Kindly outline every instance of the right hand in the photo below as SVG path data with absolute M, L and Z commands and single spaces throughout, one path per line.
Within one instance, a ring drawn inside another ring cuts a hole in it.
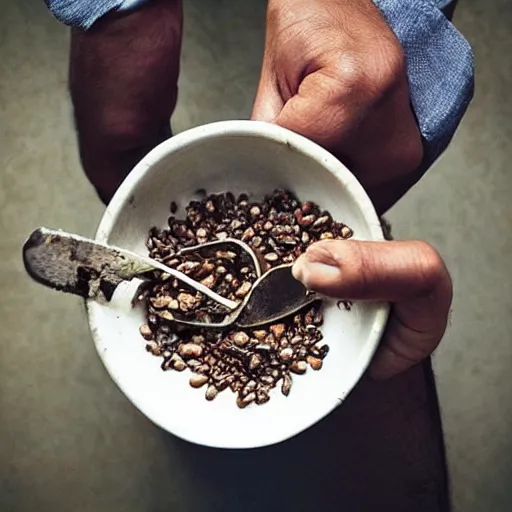
M 176 103 L 182 31 L 182 9 L 181 0 L 153 0 L 140 9 L 127 13 L 110 13 L 103 17 L 86 32 L 72 29 L 69 78 L 81 158 L 85 172 L 102 200 L 107 203 L 135 164 L 149 151 L 168 136 L 169 120 Z
M 418 171 L 423 155 L 422 139 L 411 105 L 404 52 L 397 38 L 372 0 L 269 0 L 265 50 L 260 81 L 252 115 L 253 119 L 275 123 L 303 135 L 329 150 L 355 174 L 372 200 L 378 213 L 382 213 L 394 204 L 422 175 Z

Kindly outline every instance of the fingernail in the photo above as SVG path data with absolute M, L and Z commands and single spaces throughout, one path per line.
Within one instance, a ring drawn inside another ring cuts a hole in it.
M 314 283 L 324 283 L 339 279 L 340 275 L 340 272 L 338 267 L 315 261 L 309 261 L 307 254 L 302 256 L 297 260 L 292 268 L 292 273 L 295 279 L 301 282 L 307 288 L 314 289 Z

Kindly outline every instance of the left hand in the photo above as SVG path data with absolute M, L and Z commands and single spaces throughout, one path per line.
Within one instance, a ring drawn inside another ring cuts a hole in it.
M 428 357 L 441 341 L 448 322 L 452 297 L 452 281 L 443 260 L 432 246 L 422 241 L 399 241 L 377 242 L 346 240 L 332 240 L 314 243 L 295 263 L 293 269 L 294 276 L 309 289 L 331 297 L 347 300 L 387 301 L 394 305 L 380 345 L 370 368 L 372 376 L 379 379 L 386 379 L 403 372 Z
M 308 137 L 332 152 L 356 175 L 371 197 L 380 214 L 391 206 L 419 179 L 418 168 L 423 157 L 422 141 L 409 100 L 409 92 L 403 51 L 393 32 L 371 0 L 269 0 L 265 50 L 260 81 L 252 115 L 253 119 L 276 123 Z

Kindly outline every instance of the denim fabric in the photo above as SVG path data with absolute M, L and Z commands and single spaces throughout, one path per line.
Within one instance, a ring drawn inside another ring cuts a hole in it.
M 374 0 L 402 45 L 406 56 L 411 101 L 423 139 L 425 153 L 423 167 L 427 169 L 447 147 L 473 95 L 474 83 L 474 70 L 472 49 L 464 38 L 447 19 L 432 0 Z M 446 6 L 447 1 L 441 1 L 441 5 Z
M 93 25 L 93 23 L 112 10 L 118 9 L 124 0 L 44 0 L 45 3 L 55 17 L 63 23 L 72 27 L 87 30 Z
M 428 168 L 448 145 L 473 95 L 474 79 L 473 57 L 470 45 L 439 10 L 450 4 L 452 0 L 374 0 L 401 43 L 406 55 L 411 101 L 424 142 L 425 155 L 424 168 Z M 128 10 L 151 0 L 44 0 L 52 12 L 62 22 L 75 28 L 88 29 L 102 16 L 112 10 Z
M 126 10 L 126 11 L 137 8 L 151 0 L 43 0 L 54 16 L 63 23 L 72 27 L 85 30 L 89 29 L 96 21 L 109 12 L 115 10 L 121 11 Z

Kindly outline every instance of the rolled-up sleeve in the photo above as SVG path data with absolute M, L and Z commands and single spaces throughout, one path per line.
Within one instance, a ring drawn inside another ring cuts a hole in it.
M 44 0 L 51 13 L 61 22 L 71 27 L 84 30 L 88 29 L 99 19 L 110 11 L 127 11 L 138 7 L 151 0 Z
M 423 165 L 424 169 L 428 168 L 447 147 L 455 132 L 473 96 L 474 84 L 474 71 L 473 54 L 469 44 L 466 40 L 443 14 L 440 9 L 446 7 L 450 2 L 440 0 L 436 3 L 430 0 L 374 0 L 402 45 L 405 54 L 410 91 L 411 103 L 423 138 L 425 155 Z

